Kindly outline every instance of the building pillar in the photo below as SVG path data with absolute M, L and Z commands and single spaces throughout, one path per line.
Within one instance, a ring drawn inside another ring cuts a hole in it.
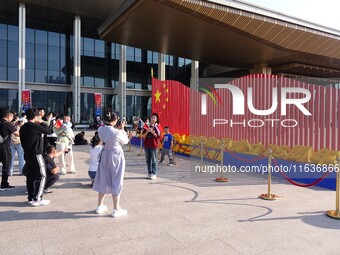
M 250 73 L 253 74 L 271 74 L 272 72 L 271 68 L 266 65 L 268 64 L 264 63 L 259 63 L 261 64 L 255 64 L 253 69 L 251 69 Z
M 22 110 L 22 92 L 25 88 L 25 56 L 26 36 L 26 11 L 25 4 L 20 2 L 19 7 L 19 55 L 18 64 L 19 70 L 18 78 L 19 76 L 18 83 L 18 112 L 20 113 Z
M 73 96 L 73 122 L 79 122 L 80 120 L 80 89 L 81 67 L 81 21 L 79 16 L 76 16 L 74 22 L 74 42 L 73 63 L 73 84 L 72 88 Z
M 194 90 L 198 90 L 199 85 L 199 61 L 196 61 L 192 60 L 191 65 L 191 73 L 190 84 L 190 88 Z
M 119 68 L 119 83 L 118 88 L 119 108 L 119 114 L 121 118 L 127 117 L 126 116 L 126 69 L 126 46 L 124 45 L 120 45 L 120 49 Z
M 160 80 L 164 80 L 166 79 L 165 70 L 165 54 L 159 53 L 158 54 L 158 79 Z

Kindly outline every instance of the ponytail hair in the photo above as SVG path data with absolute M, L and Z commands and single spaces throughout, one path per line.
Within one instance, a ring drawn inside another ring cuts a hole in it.
M 109 111 L 106 115 L 105 117 L 105 121 L 107 122 L 111 122 L 116 120 L 118 119 L 118 115 L 113 111 Z

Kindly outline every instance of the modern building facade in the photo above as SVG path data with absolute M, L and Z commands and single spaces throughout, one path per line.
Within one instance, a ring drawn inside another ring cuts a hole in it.
M 31 92 L 31 101 L 33 106 L 41 107 L 59 114 L 67 114 L 72 116 L 75 122 L 85 121 L 93 123 L 94 113 L 94 93 L 102 93 L 102 102 L 103 114 L 109 109 L 113 109 L 129 120 L 134 116 L 147 116 L 151 110 L 151 76 L 159 77 L 158 64 L 163 65 L 163 77 L 179 80 L 189 85 L 191 60 L 159 53 L 100 40 L 97 32 L 98 24 L 102 21 L 89 17 L 76 15 L 65 10 L 58 10 L 42 5 L 12 1 L 5 1 L 6 4 L 1 6 L 0 19 L 0 112 L 8 110 L 20 112 L 21 91 L 28 88 Z
M 129 120 L 134 116 L 147 116 L 151 110 L 151 75 L 160 79 L 174 79 L 194 88 L 198 83 L 198 77 L 238 77 L 251 73 L 269 73 L 300 77 L 314 77 L 327 84 L 337 86 L 340 75 L 340 31 L 321 26 L 239 1 L 225 0 L 196 1 L 192 0 L 101 0 L 94 1 L 76 0 L 58 0 L 54 1 L 36 0 L 3 0 L 0 6 L 0 113 L 6 110 L 21 111 L 21 92 L 28 88 L 31 92 L 32 105 L 57 113 L 71 115 L 74 122 L 93 122 L 95 108 L 94 93 L 102 93 L 102 116 L 109 109 L 113 109 Z

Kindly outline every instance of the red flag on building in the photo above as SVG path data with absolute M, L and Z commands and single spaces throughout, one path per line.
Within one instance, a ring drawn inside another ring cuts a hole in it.
M 28 90 L 23 90 L 22 93 L 21 98 L 22 96 L 22 110 L 24 113 L 27 109 L 31 108 L 31 99 L 30 90 L 26 89 Z
M 160 117 L 160 123 L 162 127 L 169 126 L 171 133 L 176 133 L 189 135 L 189 127 L 190 103 L 190 89 L 181 83 L 176 81 L 169 80 L 163 81 L 153 78 L 152 79 L 152 112 L 158 113 Z

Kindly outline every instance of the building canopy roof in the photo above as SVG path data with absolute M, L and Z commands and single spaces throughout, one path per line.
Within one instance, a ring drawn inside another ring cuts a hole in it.
M 73 23 L 74 15 L 79 15 L 85 28 L 98 28 L 99 35 L 104 40 L 178 56 L 212 64 L 230 67 L 251 69 L 257 64 L 265 63 L 272 68 L 274 73 L 285 73 L 321 77 L 340 78 L 340 31 L 309 22 L 257 6 L 234 0 L 100 0 L 93 1 L 83 0 L 58 0 L 54 1 L 38 0 L 20 0 L 26 4 L 28 16 L 44 20 L 50 20 L 62 23 L 66 26 Z M 18 13 L 18 1 L 6 0 L 0 7 L 0 12 L 7 12 Z
M 276 72 L 303 74 L 320 77 L 340 77 L 340 31 L 318 25 L 256 6 L 237 1 L 225 0 L 206 1 L 180 0 L 127 0 L 122 3 L 102 25 L 99 29 L 99 34 L 102 39 L 109 41 L 187 58 L 217 65 L 241 68 L 253 68 L 254 64 L 266 63 Z

